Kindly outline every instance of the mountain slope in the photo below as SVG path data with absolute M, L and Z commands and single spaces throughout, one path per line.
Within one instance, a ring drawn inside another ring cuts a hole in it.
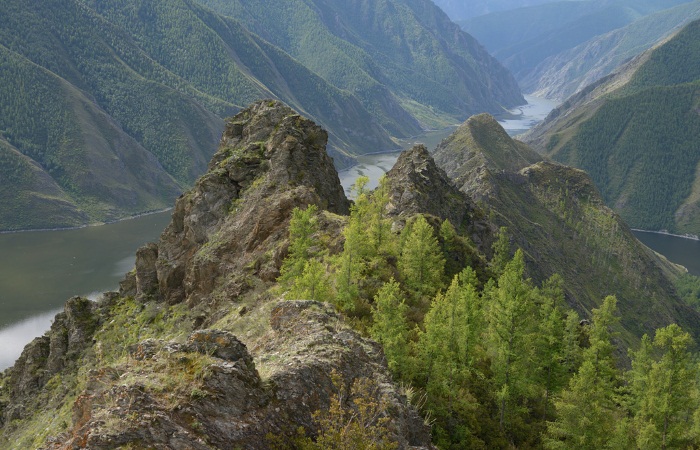
M 3 97 L 0 129 L 5 139 L 20 152 L 30 158 L 61 191 L 60 199 L 40 185 L 18 196 L 2 199 L 13 207 L 0 211 L 0 230 L 82 225 L 166 207 L 183 187 L 191 183 L 204 169 L 224 123 L 219 117 L 256 98 L 276 96 L 286 98 L 299 109 L 319 117 L 331 129 L 336 151 L 358 151 L 368 142 L 380 147 L 393 146 L 386 132 L 372 123 L 370 116 L 353 97 L 330 86 L 279 50 L 244 30 L 240 25 L 182 1 L 164 0 L 138 6 L 135 2 L 112 2 L 108 5 L 73 1 L 67 5 L 47 1 L 30 11 L 24 2 L 7 1 L 0 6 L 5 25 L 0 32 L 0 47 L 3 59 Z M 34 209 L 27 196 L 42 197 L 42 208 Z M 2 190 L 11 189 L 6 175 Z M 66 207 L 66 220 L 57 212 Z M 362 132 L 349 132 L 350 125 Z M 25 211 L 18 216 L 9 211 Z
M 435 150 L 435 160 L 466 194 L 480 202 L 497 226 L 506 226 L 515 247 L 521 247 L 526 255 L 529 274 L 536 280 L 543 280 L 555 273 L 563 276 L 568 304 L 587 317 L 606 295 L 616 295 L 622 315 L 623 340 L 629 345 L 649 330 L 678 321 L 688 330 L 698 330 L 700 317 L 676 297 L 672 282 L 679 272 L 676 268 L 637 241 L 621 218 L 606 207 L 589 177 L 582 171 L 546 161 L 525 144 L 512 140 L 492 117 L 484 114 L 471 118 Z
M 695 150 L 700 134 L 700 84 L 698 38 L 700 34 L 700 22 L 696 21 L 687 26 L 669 41 L 630 62 L 625 68 L 576 95 L 551 114 L 547 120 L 523 137 L 540 151 L 558 160 L 587 170 L 599 187 L 606 203 L 618 211 L 626 221 L 635 227 L 656 230 L 665 229 L 674 232 L 700 234 L 697 170 L 700 158 Z
M 278 46 L 338 88 L 355 93 L 366 108 L 372 112 L 376 120 L 396 135 L 410 136 L 423 126 L 442 126 L 481 111 L 500 112 L 506 106 L 524 102 L 512 77 L 470 36 L 463 32 L 428 0 L 395 1 L 383 0 L 377 2 L 326 0 L 303 1 L 299 0 L 247 1 L 198 0 L 221 13 L 238 19 L 254 32 Z
M 592 1 L 557 2 L 491 14 L 481 17 L 477 17 L 461 23 L 462 27 L 478 39 L 507 67 L 512 71 L 521 85 L 531 86 L 535 81 L 536 74 L 541 72 L 538 67 L 544 60 L 566 54 L 571 58 L 573 49 L 608 33 L 626 26 L 648 15 L 689 2 L 688 0 L 675 0 L 671 2 L 655 0 L 643 1 L 628 1 L 590 0 Z
M 646 16 L 625 27 L 597 37 L 579 46 L 545 59 L 529 75 L 520 81 L 523 90 L 543 97 L 562 100 L 612 72 L 624 62 L 653 46 L 663 39 L 677 31 L 691 21 L 700 17 L 700 1 L 695 1 Z
M 515 9 L 545 3 L 550 3 L 556 0 L 482 0 L 472 1 L 467 3 L 460 0 L 435 0 L 435 4 L 439 6 L 444 11 L 455 21 L 466 19 L 472 17 L 481 16 L 492 12 Z
M 676 269 L 635 240 L 615 215 L 602 204 L 588 177 L 581 171 L 543 161 L 526 145 L 513 141 L 490 115 L 473 116 L 436 151 L 446 171 L 440 169 L 422 145 L 403 153 L 369 204 L 365 193 L 360 193 L 352 210 L 326 150 L 327 132 L 280 102 L 266 100 L 255 103 L 227 121 L 218 151 L 195 186 L 177 200 L 171 222 L 158 240 L 137 250 L 135 267 L 122 281 L 119 292 L 106 293 L 96 303 L 78 296 L 69 300 L 46 334 L 29 343 L 13 367 L 0 374 L 0 447 L 10 449 L 128 448 L 253 449 L 287 448 L 315 438 L 319 448 L 339 434 L 354 436 L 349 449 L 367 443 L 392 448 L 433 450 L 430 427 L 416 409 L 431 417 L 433 406 L 456 401 L 478 406 L 479 418 L 454 410 L 440 411 L 433 421 L 432 437 L 439 442 L 476 443 L 482 448 L 509 448 L 512 444 L 498 428 L 498 399 L 489 352 L 472 367 L 485 390 L 457 389 L 440 379 L 437 396 L 430 388 L 416 408 L 408 401 L 414 390 L 424 389 L 423 365 L 442 370 L 439 348 L 449 348 L 450 332 L 476 325 L 457 303 L 445 303 L 462 279 L 473 294 L 464 306 L 511 297 L 546 309 L 546 303 L 562 301 L 556 281 L 535 289 L 552 272 L 562 273 L 568 302 L 588 319 L 601 294 L 618 294 L 622 323 L 618 349 L 639 341 L 639 336 L 673 320 L 697 335 L 700 330 L 700 315 L 678 301 L 669 283 Z M 398 258 L 391 247 L 408 234 L 411 240 L 421 228 L 432 234 L 430 249 L 450 258 L 455 279 L 448 291 L 429 297 L 399 300 L 405 338 L 409 333 L 408 315 L 423 310 L 425 330 L 408 339 L 419 354 L 417 376 L 399 387 L 388 343 L 379 344 L 357 330 L 379 322 L 380 293 L 361 312 L 338 304 L 344 272 L 335 262 L 348 252 L 359 208 L 367 208 L 368 222 L 381 225 L 360 238 L 371 243 L 378 230 L 387 251 L 362 269 L 363 291 L 407 283 L 404 249 Z M 284 276 L 304 236 L 309 244 L 303 279 L 311 262 L 320 264 L 313 277 L 334 276 L 336 290 L 298 292 L 285 286 Z M 511 276 L 521 254 L 506 265 L 498 281 L 486 281 L 500 270 L 483 256 L 491 253 L 498 225 L 509 225 L 514 244 L 526 251 L 529 280 Z M 470 337 L 453 340 L 457 355 L 486 344 L 489 328 Z M 570 339 L 586 341 L 588 323 L 572 315 Z M 441 329 L 435 349 L 423 343 L 437 321 L 452 326 Z M 474 435 L 467 441 L 461 433 L 451 436 L 454 422 Z M 488 312 L 514 323 L 513 319 L 490 307 Z M 440 238 L 436 240 L 430 223 L 440 226 Z M 297 299 L 323 292 L 318 301 Z M 518 440 L 533 433 L 528 423 Z M 564 329 L 563 315 L 556 312 L 558 326 Z M 434 309 L 450 305 L 436 318 Z M 511 374 L 520 377 L 523 370 L 518 365 Z M 453 174 L 461 190 L 447 176 Z

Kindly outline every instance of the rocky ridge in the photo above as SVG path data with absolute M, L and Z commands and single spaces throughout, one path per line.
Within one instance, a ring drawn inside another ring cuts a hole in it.
M 106 293 L 97 304 L 78 297 L 70 300 L 49 333 L 29 344 L 15 366 L 0 376 L 0 446 L 4 448 L 103 449 L 125 446 L 166 449 L 270 448 L 275 438 L 289 444 L 302 426 L 312 435 L 318 431 L 312 414 L 325 409 L 356 380 L 373 379 L 373 397 L 385 401 L 389 433 L 401 448 L 430 448 L 430 432 L 402 390 L 392 383 L 380 346 L 356 332 L 328 303 L 282 298 L 274 285 L 287 250 L 289 217 L 294 207 L 318 206 L 319 240 L 330 255 L 340 252 L 349 205 L 325 148 L 327 136 L 322 129 L 279 102 L 268 100 L 255 103 L 230 119 L 207 174 L 177 201 L 172 221 L 159 240 L 138 250 L 135 270 L 126 276 L 118 293 Z M 461 255 L 483 274 L 489 271 L 481 257 L 489 252 L 497 227 L 507 226 L 514 245 L 525 251 L 529 275 L 539 282 L 558 272 L 564 278 L 568 303 L 587 317 L 606 294 L 617 294 L 623 318 L 621 344 L 626 347 L 643 334 L 675 320 L 691 332 L 700 329 L 699 316 L 676 298 L 670 281 L 676 269 L 641 245 L 614 213 L 605 207 L 586 173 L 544 160 L 524 144 L 512 140 L 491 116 L 481 115 L 471 119 L 436 149 L 435 161 L 422 145 L 404 153 L 387 176 L 389 199 L 387 211 L 397 229 L 418 212 L 426 215 L 434 226 L 446 219 L 471 237 L 479 255 Z
M 107 293 L 97 304 L 81 298 L 70 300 L 49 333 L 29 344 L 15 366 L 3 374 L 0 384 L 0 443 L 4 448 L 105 449 L 128 445 L 162 449 L 269 448 L 274 438 L 289 443 L 300 426 L 314 433 L 313 412 L 327 408 L 333 396 L 359 379 L 372 379 L 376 396 L 385 400 L 391 415 L 388 429 L 400 448 L 430 448 L 429 428 L 390 379 L 381 347 L 351 329 L 330 305 L 309 301 L 280 301 L 272 288 L 286 250 L 288 223 L 292 208 L 316 204 L 331 234 L 338 234 L 349 206 L 331 159 L 325 154 L 326 132 L 279 102 L 268 100 L 253 104 L 228 121 L 221 144 L 204 177 L 177 201 L 172 222 L 157 242 L 139 249 L 135 270 L 126 276 L 119 293 Z
M 541 281 L 558 272 L 565 281 L 567 303 L 586 318 L 606 295 L 616 295 L 622 314 L 622 339 L 627 347 L 643 334 L 677 321 L 687 330 L 698 330 L 700 316 L 677 298 L 672 282 L 679 269 L 640 244 L 620 217 L 605 205 L 589 176 L 583 171 L 548 161 L 525 144 L 511 139 L 495 120 L 486 114 L 471 118 L 452 135 L 438 146 L 434 155 L 437 165 L 485 210 L 495 225 L 507 227 L 513 246 L 522 248 L 526 256 L 528 273 L 534 280 Z

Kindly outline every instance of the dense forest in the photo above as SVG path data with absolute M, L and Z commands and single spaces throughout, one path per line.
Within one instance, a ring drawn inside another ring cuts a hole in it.
M 526 277 L 522 250 L 512 251 L 507 229 L 502 229 L 488 264 L 474 249 L 474 245 L 447 221 L 437 223 L 434 217 L 416 216 L 407 222 L 400 234 L 391 233 L 391 220 L 382 215 L 388 199 L 385 185 L 370 193 L 364 187 L 366 180 L 359 179 L 355 187 L 356 200 L 344 231 L 345 243 L 342 253 L 331 257 L 324 250 L 322 230 L 318 229 L 319 212 L 313 207 L 295 210 L 290 227 L 290 250 L 283 266 L 280 287 L 288 298 L 331 299 L 356 327 L 382 343 L 388 366 L 432 426 L 434 442 L 441 448 L 566 448 L 589 449 L 682 448 L 700 444 L 700 402 L 695 346 L 690 335 L 675 324 L 657 330 L 654 336 L 644 335 L 638 348 L 620 354 L 614 329 L 619 317 L 615 296 L 606 297 L 587 321 L 564 305 L 563 279 L 557 275 L 538 286 Z M 338 433 L 330 411 L 321 420 L 325 448 L 343 448 L 355 439 L 365 442 L 382 442 L 384 446 L 362 448 L 392 448 L 377 429 L 354 429 L 353 433 Z M 684 291 L 688 298 L 698 295 L 698 278 L 687 276 Z M 455 256 L 472 255 L 465 268 Z M 301 448 L 316 448 L 310 442 L 301 438 Z

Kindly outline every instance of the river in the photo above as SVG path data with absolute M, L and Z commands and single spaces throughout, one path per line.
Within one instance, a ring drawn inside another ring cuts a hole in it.
M 24 232 L 0 234 L 0 370 L 10 366 L 19 355 L 22 349 L 33 337 L 41 335 L 50 325 L 52 319 L 70 297 L 77 295 L 95 297 L 102 292 L 116 289 L 124 274 L 133 268 L 136 249 L 147 242 L 156 241 L 170 219 L 170 211 L 140 217 L 100 226 L 94 226 L 71 230 Z

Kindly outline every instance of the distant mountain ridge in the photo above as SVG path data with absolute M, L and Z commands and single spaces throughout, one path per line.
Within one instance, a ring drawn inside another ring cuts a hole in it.
M 426 89 L 419 98 L 396 94 L 384 78 L 365 84 L 335 86 L 319 74 L 247 28 L 240 21 L 220 15 L 192 0 L 170 0 L 101 2 L 90 0 L 48 1 L 32 6 L 17 0 L 9 0 L 0 4 L 0 57 L 4 63 L 0 67 L 0 160 L 0 230 L 65 227 L 108 221 L 169 206 L 173 198 L 203 172 L 220 135 L 224 118 L 255 99 L 276 98 L 320 122 L 329 132 L 330 152 L 340 167 L 350 163 L 351 155 L 397 148 L 394 138 L 413 136 L 432 124 L 458 121 L 479 109 L 492 110 L 522 102 L 518 87 L 506 70 L 474 43 L 475 59 L 467 59 L 470 50 L 445 54 L 446 67 L 463 74 L 459 91 Z M 394 74 L 410 73 L 411 61 L 392 64 Z M 373 67 L 381 64 L 380 55 L 365 55 L 358 59 Z M 421 36 L 431 36 L 433 23 L 421 24 Z M 311 36 L 301 44 L 312 50 L 320 43 Z M 400 34 L 402 23 L 395 23 L 398 41 L 411 33 Z M 471 39 L 459 31 L 459 43 Z M 431 78 L 414 71 L 423 81 Z
M 673 8 L 648 15 L 624 27 L 595 38 L 574 48 L 548 58 L 539 64 L 528 76 L 521 80 L 523 90 L 546 98 L 563 100 L 601 78 L 610 74 L 621 64 L 676 32 L 688 23 L 700 17 L 700 1 L 694 1 Z
M 419 131 L 421 126 L 441 127 L 461 121 L 478 112 L 502 113 L 504 106 L 525 103 L 512 76 L 491 57 L 474 38 L 464 32 L 428 0 L 381 0 L 371 3 L 359 0 L 287 0 L 249 1 L 197 0 L 222 14 L 234 17 L 251 30 L 284 50 L 336 87 L 354 93 L 376 120 L 395 135 L 409 136 Z
M 700 235 L 700 185 L 698 174 L 700 162 L 697 146 L 700 139 L 700 20 L 688 25 L 670 40 L 632 60 L 620 70 L 580 92 L 551 113 L 545 121 L 522 137 L 543 153 L 561 162 L 579 167 L 589 172 L 609 206 L 615 209 L 633 227 L 652 230 L 667 230 L 675 233 Z
M 589 83 L 606 75 L 627 59 L 642 52 L 698 15 L 698 2 L 686 0 L 661 1 L 657 0 L 634 1 L 626 0 L 587 0 L 575 2 L 565 1 L 555 2 L 494 13 L 461 21 L 460 25 L 479 40 L 507 67 L 512 71 L 525 92 L 562 99 Z

